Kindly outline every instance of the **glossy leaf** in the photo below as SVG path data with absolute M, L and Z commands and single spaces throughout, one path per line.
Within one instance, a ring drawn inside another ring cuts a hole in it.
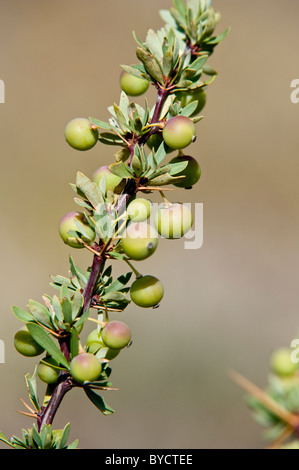
M 34 317 L 29 313 L 17 306 L 12 306 L 12 311 L 16 317 L 18 319 L 25 322 L 34 320 Z
M 29 321 L 26 325 L 28 329 L 37 343 L 45 349 L 49 354 L 51 356 L 60 364 L 68 369 L 69 369 L 69 364 L 65 357 L 46 331 L 40 326 Z
M 89 388 L 84 386 L 84 390 L 86 394 L 93 404 L 105 415 L 109 415 L 115 412 L 114 411 L 114 410 L 106 404 L 102 396 L 99 395 Z
M 37 391 L 37 383 L 36 379 L 37 375 L 37 368 L 36 366 L 32 375 L 29 374 L 29 373 L 25 375 L 25 379 L 30 400 L 33 405 L 38 412 L 40 410 L 40 406 Z

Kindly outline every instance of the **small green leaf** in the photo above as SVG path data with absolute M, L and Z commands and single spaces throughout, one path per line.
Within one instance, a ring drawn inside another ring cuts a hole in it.
M 176 28 L 178 24 L 184 31 L 186 31 L 187 28 L 186 17 L 182 17 L 179 13 L 175 8 L 170 8 L 170 12 L 172 16 L 177 24 L 176 26 Z
M 40 406 L 37 391 L 37 383 L 36 379 L 37 375 L 37 366 L 36 366 L 32 375 L 28 374 L 25 375 L 25 379 L 27 388 L 29 395 L 30 400 L 37 411 L 40 411 Z
M 111 301 L 123 301 L 126 297 L 126 295 L 124 293 L 120 292 L 110 292 L 101 296 L 101 300 L 104 303 Z
M 218 74 L 218 72 L 207 64 L 206 63 L 203 67 L 203 73 L 207 74 L 205 75 L 209 75 L 213 76 Z
M 99 141 L 106 145 L 118 146 L 124 144 L 123 140 L 118 136 L 116 134 L 108 133 L 101 133 L 100 136 Z
M 114 155 L 116 160 L 116 162 L 118 162 L 122 161 L 123 162 L 127 161 L 130 156 L 130 152 L 128 148 L 127 147 L 123 147 L 125 148 L 122 148 Z
M 166 152 L 167 147 L 163 140 L 163 142 L 160 145 L 155 153 L 155 162 L 156 160 L 158 167 L 162 163 L 167 154 L 167 150 Z
M 30 313 L 34 318 L 36 321 L 52 329 L 53 325 L 51 319 L 51 317 L 47 308 L 38 302 L 37 302 L 33 300 L 29 300 L 29 302 L 28 309 Z
M 138 45 L 142 47 L 142 48 L 144 47 L 144 43 L 140 40 L 134 30 L 133 32 L 133 36 Z
M 153 29 L 149 29 L 146 36 L 146 45 L 148 48 L 156 58 L 160 61 L 162 60 L 163 56 L 162 49 L 162 45 L 157 34 Z
M 150 186 L 161 186 L 171 184 L 173 184 L 180 181 L 184 178 L 184 176 L 178 177 L 173 177 L 168 173 L 166 173 L 162 175 L 155 178 L 150 181 Z
M 64 319 L 64 323 L 71 324 L 72 322 L 72 306 L 71 302 L 67 299 L 62 299 L 62 307 Z
M 169 47 L 164 54 L 163 57 L 162 67 L 163 69 L 163 73 L 166 77 L 170 76 L 172 71 L 173 65 L 173 53 Z
M 118 163 L 111 164 L 109 167 L 109 170 L 114 174 L 122 178 L 132 178 L 133 176 L 126 165 L 122 162 L 118 162 Z
M 88 202 L 79 198 L 75 197 L 74 198 L 75 203 L 81 207 L 82 207 L 90 211 L 91 210 L 93 209 L 91 204 Z
M 151 81 L 151 79 L 150 75 L 146 73 L 145 69 L 143 70 L 135 66 L 131 66 L 123 65 L 121 66 L 123 70 L 131 75 L 136 77 L 139 78 L 143 78 L 149 80 L 147 81 Z
M 129 281 L 132 275 L 132 272 L 128 272 L 127 274 L 122 275 L 119 277 L 106 289 L 105 290 L 106 293 L 116 291 L 118 291 L 124 287 Z
M 130 131 L 130 128 L 128 124 L 128 117 L 127 115 L 127 119 L 119 107 L 114 103 L 113 107 L 116 118 L 123 132 Z
M 137 178 L 141 176 L 143 172 L 143 168 L 142 164 L 136 154 L 136 152 L 133 156 L 131 165 L 134 172 L 134 174 Z
M 89 309 L 88 309 L 79 317 L 78 318 L 74 324 L 74 325 L 76 328 L 76 329 L 84 323 L 88 319 L 89 315 Z
M 63 430 L 62 435 L 59 440 L 59 444 L 58 448 L 60 449 L 64 449 L 66 447 L 68 438 L 69 438 L 70 430 L 70 423 L 68 423 L 64 428 Z
M 128 98 L 127 94 L 123 91 L 121 91 L 119 106 L 119 108 L 122 113 L 124 117 L 126 122 L 128 122 L 128 108 L 130 104 L 129 98 Z
M 66 299 L 70 301 L 71 299 L 70 292 L 68 288 L 67 284 L 63 284 L 61 287 L 60 292 L 60 296 L 61 300 L 65 298 Z
M 84 390 L 86 394 L 93 404 L 105 415 L 109 415 L 115 412 L 114 411 L 114 410 L 107 405 L 102 397 L 89 388 L 85 387 L 84 386 Z
M 213 45 L 215 45 L 223 41 L 230 31 L 231 28 L 229 26 L 224 32 L 217 36 L 209 39 L 206 42 L 206 44 Z
M 198 103 L 198 101 L 197 100 L 190 103 L 185 107 L 181 110 L 180 115 L 188 117 L 190 117 L 193 113 L 197 107 Z
M 90 122 L 99 128 L 105 129 L 107 130 L 111 130 L 111 128 L 109 124 L 103 121 L 90 117 L 89 118 Z
M 186 15 L 186 6 L 183 0 L 174 0 L 173 2 L 177 10 L 182 17 L 185 17 Z
M 84 298 L 79 289 L 76 291 L 72 300 L 72 320 L 73 322 L 80 313 L 83 307 L 84 302 Z
M 147 176 L 150 181 L 157 178 L 158 177 L 167 173 L 170 172 L 171 168 L 170 164 L 165 166 L 161 167 L 156 170 L 155 172 L 148 176 Z
M 86 197 L 95 209 L 97 209 L 100 205 L 104 203 L 102 196 L 95 183 L 91 181 L 88 177 L 83 174 L 82 172 L 78 171 L 76 177 L 76 185 L 82 192 Z
M 26 325 L 28 329 L 37 343 L 45 349 L 49 354 L 51 356 L 60 364 L 68 369 L 69 369 L 69 364 L 65 357 L 58 347 L 53 341 L 48 333 L 40 326 L 29 321 Z
M 66 447 L 66 449 L 71 450 L 77 449 L 78 445 L 78 439 L 77 439 L 74 441 Z
M 86 285 L 88 280 L 87 277 L 80 268 L 75 266 L 74 262 L 71 256 L 70 255 L 69 259 L 71 271 L 72 275 L 77 277 L 84 285 Z
M 197 59 L 190 64 L 190 68 L 195 70 L 198 72 L 203 69 L 204 66 L 209 56 L 208 55 L 204 55 L 197 58 Z
M 109 257 L 119 260 L 123 260 L 127 258 L 126 257 L 124 254 L 119 253 L 115 251 L 110 251 L 109 253 Z
M 160 119 L 163 119 L 166 115 L 168 112 L 170 107 L 174 101 L 175 99 L 175 95 L 173 94 L 171 95 L 169 95 L 165 101 L 161 110 L 160 117 Z
M 25 322 L 34 320 L 34 317 L 29 313 L 25 311 L 17 306 L 12 306 L 11 309 L 14 314 L 20 321 L 24 321 Z
M 175 174 L 179 173 L 185 169 L 187 167 L 188 163 L 187 161 L 183 161 L 185 162 L 174 163 L 170 163 L 169 166 L 171 167 L 169 173 L 171 176 Z
M 1 441 L 10 446 L 10 447 L 14 447 L 10 440 L 0 431 L 0 441 Z
M 177 25 L 175 20 L 173 16 L 174 15 L 171 15 L 170 11 L 165 9 L 163 9 L 159 11 L 160 16 L 165 23 L 170 25 L 172 27 L 170 28 L 176 29 Z
M 78 355 L 79 351 L 79 337 L 76 328 L 73 328 L 71 332 L 70 341 L 70 350 L 71 358 L 73 358 Z
M 68 289 L 72 290 L 76 290 L 76 289 L 72 284 L 71 280 L 60 275 L 56 275 L 58 276 L 51 276 L 51 277 L 53 281 L 50 285 L 53 287 L 61 289 L 61 287 L 63 284 L 67 286 Z
M 161 68 L 154 55 L 151 54 L 146 52 L 142 49 L 141 48 L 137 48 L 137 52 L 136 53 L 139 60 L 143 63 L 145 68 L 148 73 L 153 79 L 161 84 L 165 83 L 164 82 L 163 74 Z
M 63 319 L 63 314 L 61 305 L 60 301 L 56 295 L 54 295 L 52 299 L 52 304 L 55 314 L 55 315 L 57 319 L 60 323 L 63 323 L 64 317 Z

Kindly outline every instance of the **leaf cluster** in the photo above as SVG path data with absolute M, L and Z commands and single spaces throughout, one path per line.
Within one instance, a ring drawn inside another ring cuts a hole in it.
M 22 432 L 22 437 L 13 436 L 10 440 L 2 433 L 0 431 L 0 440 L 14 449 L 76 449 L 78 445 L 78 440 L 76 440 L 70 444 L 66 444 L 69 437 L 70 429 L 70 424 L 68 424 L 63 428 L 65 429 L 57 430 L 52 429 L 52 425 L 43 425 L 39 432 L 35 424 L 33 424 L 33 427 L 27 430 L 23 429 Z

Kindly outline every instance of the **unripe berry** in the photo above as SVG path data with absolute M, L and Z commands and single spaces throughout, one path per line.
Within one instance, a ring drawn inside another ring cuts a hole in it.
M 44 348 L 37 343 L 32 336 L 30 332 L 26 329 L 22 329 L 18 331 L 17 331 L 14 337 L 14 345 L 17 351 L 21 354 L 28 357 L 34 357 L 39 355 L 43 353 L 44 352 Z
M 48 384 L 53 384 L 57 382 L 59 375 L 59 368 L 56 368 L 60 365 L 51 357 L 45 357 L 39 364 L 37 369 L 37 373 L 40 379 L 44 382 Z
M 198 163 L 192 156 L 186 155 L 181 155 L 183 156 L 178 156 L 172 159 L 169 163 L 175 163 L 188 162 L 184 170 L 180 172 L 175 174 L 175 177 L 182 176 L 186 176 L 182 180 L 173 184 L 177 187 L 189 189 L 200 179 L 201 173 L 201 169 Z
M 163 141 L 164 143 L 164 140 L 162 136 L 162 133 L 154 133 L 156 134 L 152 134 L 148 139 L 146 143 L 148 147 L 156 152 L 160 146 Z M 165 144 L 166 153 L 168 154 L 174 151 L 175 150 L 171 148 L 166 145 Z
M 65 136 L 66 140 L 71 147 L 77 150 L 81 150 L 82 151 L 91 149 L 97 143 L 98 139 L 98 130 L 92 128 L 90 123 L 88 119 L 84 118 L 75 118 L 69 122 L 66 126 L 65 131 Z
M 124 71 L 121 73 L 120 80 L 120 84 L 121 88 L 127 95 L 132 96 L 139 96 L 145 93 L 149 87 L 149 81 L 145 79 L 137 77 L 134 76 Z
M 290 376 L 294 374 L 298 370 L 299 364 L 295 363 L 291 360 L 291 355 L 292 351 L 288 348 L 279 348 L 272 353 L 270 360 L 270 366 L 273 372 L 278 375 L 284 377 Z
M 206 104 L 207 96 L 205 91 L 201 89 L 201 90 L 194 92 L 188 91 L 183 91 L 175 93 L 176 97 L 177 100 L 181 102 L 181 106 L 184 107 L 191 103 L 195 101 L 199 102 L 198 103 L 196 108 L 191 115 L 191 117 L 193 117 L 199 114 Z
M 175 149 L 183 149 L 189 145 L 195 138 L 195 126 L 192 120 L 187 117 L 179 115 L 171 118 L 167 121 L 163 130 L 163 138 L 165 142 L 170 148 Z
M 186 204 L 178 203 L 174 203 L 172 204 L 167 204 L 163 205 L 158 209 L 156 213 L 154 222 L 158 232 L 163 238 L 173 239 L 180 238 L 186 234 L 191 228 L 193 223 L 193 216 L 191 211 Z
M 155 229 L 145 222 L 141 222 L 139 223 L 130 223 L 127 228 L 126 232 L 121 241 L 121 245 L 124 252 L 130 259 L 139 260 L 143 260 L 147 258 L 154 253 L 157 247 L 158 243 L 158 235 Z
M 134 222 L 142 222 L 146 220 L 150 217 L 151 211 L 151 203 L 152 202 L 147 199 L 143 198 L 136 198 L 129 203 L 127 209 L 127 213 L 130 220 Z
M 99 377 L 102 371 L 102 365 L 98 358 L 92 354 L 88 353 L 81 353 L 73 358 L 70 364 L 70 372 L 74 380 L 80 384 L 82 384 L 86 381 L 93 382 L 91 381 L 96 381 Z
M 112 349 L 116 349 L 118 350 L 122 349 L 127 346 L 130 342 L 131 338 L 131 332 L 129 327 L 124 323 L 120 321 L 111 321 L 102 329 L 102 338 L 106 346 Z
M 68 245 L 74 248 L 82 248 L 85 246 L 81 243 L 80 243 L 76 237 L 69 235 L 69 231 L 74 231 L 78 232 L 78 238 L 82 239 L 85 244 L 90 245 L 94 240 L 96 235 L 94 230 L 87 222 L 85 217 L 83 213 L 77 212 L 69 212 L 62 217 L 59 224 L 59 233 L 63 241 Z M 79 229 L 76 223 L 76 220 L 80 222 L 84 227 L 84 231 L 86 235 L 79 233 Z
M 108 166 L 102 166 L 95 170 L 95 171 L 92 176 L 92 181 L 93 181 L 97 184 L 99 184 L 102 178 L 106 178 L 106 189 L 110 189 L 112 191 L 119 185 L 122 180 L 122 178 L 114 174 L 109 170 Z
M 153 276 L 149 275 L 146 275 L 136 279 L 131 286 L 130 291 L 130 295 L 133 302 L 137 305 L 141 307 L 146 308 L 157 306 L 163 297 L 164 293 L 164 289 L 163 285 L 160 280 Z
M 88 348 L 88 352 L 95 355 L 98 350 L 103 348 L 107 348 L 107 346 L 105 345 L 101 336 L 101 332 L 100 332 L 96 329 L 92 331 L 91 331 L 88 336 L 86 340 L 86 347 Z M 109 348 L 105 356 L 106 359 L 111 360 L 115 358 L 120 352 L 120 350 L 113 350 Z

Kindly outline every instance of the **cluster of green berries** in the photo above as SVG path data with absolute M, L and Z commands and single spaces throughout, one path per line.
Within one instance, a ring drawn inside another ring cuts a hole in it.
M 171 203 L 166 200 L 159 207 L 154 217 L 153 227 L 148 220 L 152 214 L 152 202 L 144 198 L 132 198 L 126 209 L 128 223 L 120 242 L 120 249 L 128 259 L 138 261 L 146 259 L 156 251 L 159 236 L 172 239 L 183 237 L 191 228 L 193 223 L 192 213 L 188 206 L 181 203 Z M 109 361 L 117 357 L 121 350 L 131 343 L 131 332 L 129 327 L 121 321 L 110 321 L 101 329 L 95 329 L 87 337 L 85 348 L 70 361 L 70 375 L 75 383 L 82 384 L 87 381 L 92 382 L 97 380 L 102 372 L 103 361 L 96 355 L 106 347 L 104 357 L 101 353 L 99 357 Z M 163 140 L 169 152 L 179 149 L 179 155 L 169 162 L 174 163 L 187 162 L 186 168 L 176 176 L 185 176 L 180 181 L 175 183 L 176 187 L 190 188 L 198 181 L 201 175 L 200 166 L 191 155 L 183 155 L 182 150 L 195 141 L 195 127 L 192 119 L 184 116 L 178 115 L 161 124 L 160 130 L 149 138 L 147 144 L 149 148 L 157 148 Z M 59 233 L 63 241 L 70 247 L 80 249 L 95 242 L 96 232 L 83 213 L 72 211 L 62 217 L 59 224 Z M 151 275 L 141 275 L 137 272 L 136 277 L 130 288 L 130 297 L 133 303 L 142 308 L 149 308 L 158 306 L 164 294 L 164 287 L 160 280 Z M 72 148 L 83 151 L 93 148 L 99 140 L 99 131 L 87 118 L 75 118 L 68 123 L 65 129 L 65 139 Z M 35 340 L 26 327 L 15 333 L 14 342 L 16 350 L 24 356 L 32 357 L 45 354 L 45 350 Z M 39 363 L 37 371 L 39 378 L 48 385 L 57 383 L 60 372 L 60 365 L 47 353 Z M 139 96 L 147 91 L 149 84 L 148 80 L 138 78 L 123 72 L 120 78 L 121 89 L 129 96 Z M 101 166 L 93 173 L 91 180 L 98 185 L 104 177 L 107 190 L 114 192 L 116 187 L 122 182 L 122 178 L 112 173 L 108 166 Z M 199 104 L 191 117 L 199 113 L 206 103 L 206 96 L 204 90 L 197 93 L 180 92 L 176 94 L 176 100 L 181 102 L 182 107 L 196 100 Z
M 110 321 L 99 331 L 96 329 L 89 334 L 86 341 L 85 349 L 72 359 L 70 363 L 70 374 L 75 383 L 82 384 L 87 381 L 92 382 L 96 381 L 100 377 L 102 370 L 102 362 L 95 354 L 100 350 L 105 348 L 105 359 L 109 361 L 115 358 L 120 352 L 124 348 L 131 342 L 131 330 L 126 324 L 120 321 Z M 34 357 L 45 353 L 45 349 L 38 344 L 27 329 L 24 328 L 16 332 L 14 339 L 14 345 L 17 351 L 24 356 L 29 357 Z M 38 364 L 37 373 L 40 379 L 47 384 L 56 384 L 58 380 L 60 369 L 59 364 L 50 356 L 46 355 Z

